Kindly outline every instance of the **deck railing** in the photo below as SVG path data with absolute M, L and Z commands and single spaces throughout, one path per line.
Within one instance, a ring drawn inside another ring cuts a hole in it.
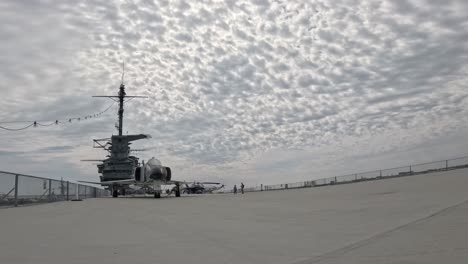
M 26 204 L 45 203 L 49 202 L 75 200 L 108 196 L 109 192 L 101 188 L 82 184 L 74 183 L 69 181 L 59 180 L 35 176 L 20 174 L 9 172 L 0 171 L 0 206 L 16 206 Z
M 252 187 L 248 187 L 243 190 L 246 192 L 280 190 L 315 187 L 351 183 L 397 177 L 409 176 L 414 175 L 458 169 L 464 168 L 468 168 L 468 157 L 457 158 L 417 164 L 400 167 L 377 170 L 330 177 L 298 182 L 286 183 L 270 185 L 263 185 Z

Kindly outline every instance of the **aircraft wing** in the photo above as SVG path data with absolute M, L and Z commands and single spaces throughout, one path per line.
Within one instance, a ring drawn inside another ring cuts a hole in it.
M 172 181 L 168 181 L 164 182 L 168 185 L 173 184 L 190 184 L 195 182 L 180 181 L 170 180 Z M 195 183 L 202 184 L 219 184 L 221 183 L 211 182 L 197 182 Z
M 130 179 L 126 180 L 120 180 L 110 181 L 98 182 L 80 181 L 78 182 L 93 184 L 105 185 L 122 184 L 134 184 L 137 182 L 133 179 Z
M 180 181 L 170 180 L 171 181 L 167 181 L 164 183 L 168 185 L 175 184 L 184 184 L 188 183 L 184 181 Z
M 207 184 L 214 184 L 217 185 L 222 183 L 212 182 L 198 182 L 196 183 Z
M 105 185 L 122 184 L 126 184 L 131 185 L 129 184 L 138 185 L 148 185 L 152 183 L 144 182 L 138 182 L 134 179 L 129 179 L 127 180 L 119 180 L 111 181 L 97 182 L 83 181 L 79 181 L 79 182 L 91 184 Z M 189 184 L 193 182 L 182 181 L 178 181 L 172 180 L 171 181 L 167 181 L 163 183 L 164 185 L 179 184 Z M 196 183 L 207 184 L 219 184 L 221 183 L 209 182 L 198 182 Z

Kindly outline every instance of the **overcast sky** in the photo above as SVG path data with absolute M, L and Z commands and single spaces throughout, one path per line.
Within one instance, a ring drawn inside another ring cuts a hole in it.
M 138 154 L 143 160 L 154 156 L 173 169 L 175 180 L 219 180 L 228 184 L 243 182 L 247 185 L 290 182 L 468 155 L 468 0 L 389 0 L 379 1 L 357 0 L 281 0 L 169 1 L 164 0 L 116 1 L 2 0 L 0 6 L 0 84 L 2 102 L 0 108 L 0 126 L 19 128 L 25 123 L 1 123 L 7 121 L 60 120 L 97 113 L 109 107 L 113 101 L 90 96 L 116 94 L 120 83 L 122 60 L 126 63 L 125 82 L 128 94 L 145 95 L 150 98 L 131 100 L 125 107 L 124 134 L 151 134 L 153 139 L 136 142 L 132 147 L 151 149 Z M 90 180 L 98 180 L 96 164 L 80 162 L 81 159 L 102 159 L 106 152 L 92 148 L 92 139 L 108 137 L 116 133 L 117 105 L 97 118 L 15 132 L 0 130 L 0 170 L 46 176 Z

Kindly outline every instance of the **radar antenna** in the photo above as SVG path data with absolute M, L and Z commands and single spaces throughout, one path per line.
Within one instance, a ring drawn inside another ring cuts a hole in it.
M 119 122 L 118 126 L 119 136 L 122 136 L 123 125 L 124 101 L 125 98 L 149 98 L 146 96 L 130 96 L 126 95 L 124 81 L 124 61 L 122 64 L 122 75 L 121 82 L 118 95 L 116 96 L 92 96 L 95 97 L 104 97 L 109 98 L 119 103 L 119 108 L 118 112 Z
M 125 64 L 126 63 L 122 62 L 122 72 L 121 85 L 125 84 L 124 83 L 124 79 L 125 67 L 124 68 Z

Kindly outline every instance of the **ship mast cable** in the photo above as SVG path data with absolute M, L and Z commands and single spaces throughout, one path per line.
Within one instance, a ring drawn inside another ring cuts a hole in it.
M 24 130 L 34 125 L 34 123 L 31 123 L 31 124 L 25 127 L 20 128 L 16 129 L 8 128 L 1 126 L 0 125 L 0 129 L 3 129 L 9 131 L 17 131 Z
M 90 118 L 99 116 L 104 113 L 108 111 L 114 104 L 114 101 L 111 105 L 101 112 L 90 115 L 79 117 L 75 117 L 63 119 L 58 119 L 55 121 L 49 119 L 50 120 L 39 120 L 31 121 L 33 120 L 25 121 L 0 121 L 0 124 L 15 123 L 32 123 L 36 121 L 37 122 L 56 122 L 56 121 L 63 122 L 71 120 L 80 119 L 85 119 L 86 117 Z
M 92 118 L 97 117 L 106 112 L 114 105 L 114 101 L 111 105 L 104 110 L 98 113 L 81 117 L 76 117 L 60 120 L 62 119 L 58 119 L 54 121 L 49 120 L 33 121 L 8 121 L 0 122 L 0 124 L 11 123 L 30 123 L 30 124 L 24 127 L 18 128 L 10 128 L 2 126 L 0 126 L 0 130 L 1 129 L 9 131 L 18 131 L 27 129 L 33 126 L 35 127 L 40 126 L 48 126 L 57 125 L 60 123 L 67 123 L 65 122 L 71 123 L 72 120 L 78 120 Z
M 38 122 L 36 122 L 37 125 L 42 126 L 50 126 L 56 124 L 58 124 L 58 120 L 55 121 L 49 124 L 42 124 Z

